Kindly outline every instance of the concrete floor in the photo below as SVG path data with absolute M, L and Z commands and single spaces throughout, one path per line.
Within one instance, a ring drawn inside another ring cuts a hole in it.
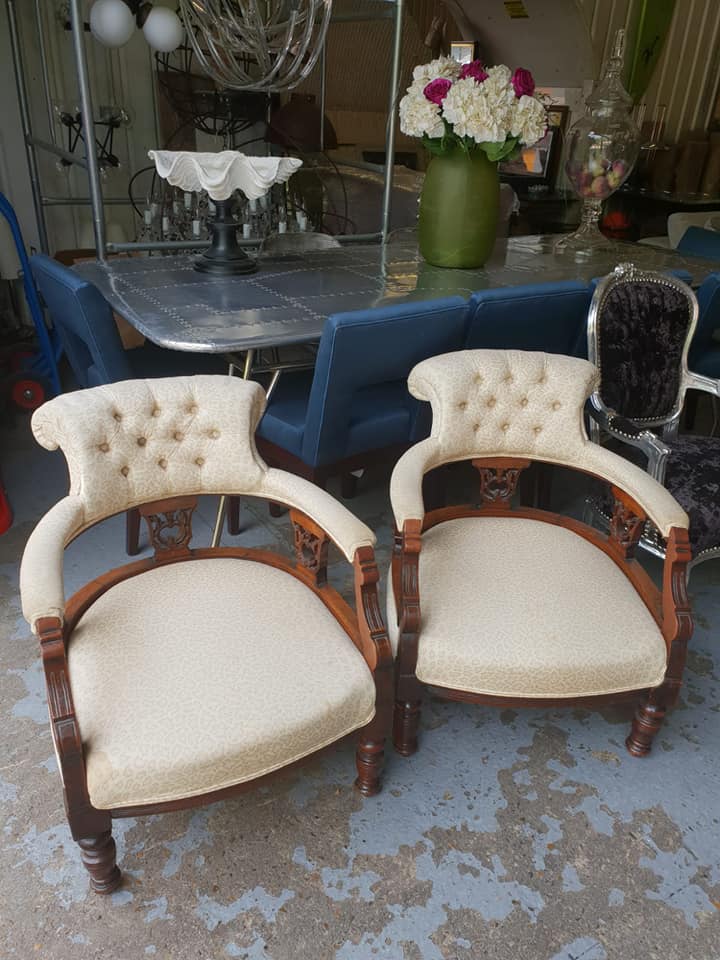
M 108 900 L 89 893 L 87 878 L 67 828 L 49 730 L 36 644 L 19 612 L 17 562 L 33 523 L 66 491 L 63 460 L 33 445 L 26 420 L 13 430 L 0 436 L 5 483 L 15 510 L 15 525 L 0 541 L 0 805 L 0 958 L 208 958 L 380 960 L 463 958 L 502 960 L 714 960 L 720 959 L 720 682 L 718 561 L 697 569 L 690 584 L 696 625 L 681 704 L 668 719 L 651 758 L 635 761 L 624 751 L 629 709 L 504 711 L 430 702 L 424 710 L 421 750 L 408 761 L 388 752 L 384 792 L 368 801 L 353 791 L 353 750 L 345 746 L 267 788 L 200 810 L 116 822 L 115 833 L 126 884 Z M 97 572 L 123 561 L 123 523 L 116 519 L 86 534 L 68 552 L 66 588 L 70 592 Z M 391 534 L 385 475 L 367 478 L 352 508 L 379 533 L 381 561 L 386 566 Z M 246 512 L 243 544 L 288 546 L 287 520 L 271 521 L 263 508 Z M 209 540 L 213 504 L 203 504 L 195 542 Z M 337 562 L 331 574 L 342 585 L 349 569 Z

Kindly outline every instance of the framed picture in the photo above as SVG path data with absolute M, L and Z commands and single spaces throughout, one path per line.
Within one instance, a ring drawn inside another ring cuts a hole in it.
M 521 155 L 514 161 L 501 163 L 498 167 L 502 181 L 509 182 L 518 193 L 524 194 L 530 186 L 545 185 L 550 193 L 554 188 L 562 152 L 564 134 L 570 109 L 566 106 L 553 105 L 547 109 L 548 129 L 544 138 L 531 147 L 523 148 Z
M 450 47 L 450 57 L 461 64 L 465 64 L 470 63 L 477 58 L 478 52 L 478 45 L 477 41 L 463 41 L 461 42 L 451 42 Z

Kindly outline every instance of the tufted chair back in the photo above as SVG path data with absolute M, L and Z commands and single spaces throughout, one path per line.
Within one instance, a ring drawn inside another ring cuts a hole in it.
M 472 350 L 438 356 L 420 363 L 410 374 L 409 389 L 414 396 L 430 402 L 433 414 L 432 441 L 438 446 L 434 459 L 437 463 L 474 457 L 511 456 L 575 463 L 588 442 L 583 423 L 584 404 L 597 381 L 597 369 L 585 360 L 536 352 L 494 350 Z
M 31 422 L 37 441 L 48 450 L 62 448 L 70 473 L 70 496 L 82 499 L 85 525 L 145 502 L 186 495 L 224 493 L 250 493 L 261 488 L 267 468 L 256 452 L 253 434 L 264 409 L 265 395 L 259 384 L 227 376 L 196 376 L 119 382 L 59 396 L 36 410 Z
M 599 283 L 592 300 L 588 326 L 588 350 L 590 359 L 599 367 L 601 378 L 599 393 L 600 405 L 633 421 L 660 425 L 673 419 L 680 411 L 683 400 L 683 374 L 687 367 L 688 347 L 697 322 L 697 302 L 691 289 L 679 279 L 659 273 L 638 271 L 632 264 L 622 264 Z

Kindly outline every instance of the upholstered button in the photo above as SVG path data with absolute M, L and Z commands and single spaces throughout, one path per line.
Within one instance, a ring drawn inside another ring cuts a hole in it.
M 558 401 L 554 401 L 552 405 L 552 409 L 556 411 L 560 409 L 561 405 L 562 404 Z
M 219 438 L 220 434 L 219 430 L 215 429 L 210 429 L 209 434 L 210 438 L 215 439 Z
M 141 447 L 145 446 L 148 440 L 144 437 L 139 437 L 137 440 L 137 445 Z
M 199 457 L 195 459 L 195 464 L 200 467 L 204 465 L 206 463 L 205 462 L 204 458 L 200 457 Z
M 183 441 L 184 437 L 182 433 L 178 431 L 176 431 L 173 435 L 174 440 L 179 441 L 177 442 Z
M 160 408 L 156 406 L 151 412 L 151 417 L 156 417 L 160 416 Z
M 511 373 L 508 371 L 504 378 L 504 382 L 508 383 L 512 383 L 514 379 Z
M 479 385 L 483 383 L 484 382 L 483 377 L 479 374 L 477 374 L 474 379 L 474 382 Z
M 126 477 L 128 476 L 130 471 L 128 466 L 123 466 L 120 471 L 122 475 Z
M 191 404 L 187 407 L 186 412 L 189 414 L 193 414 L 197 412 L 197 405 L 193 404 Z
M 166 469 L 167 465 L 167 461 L 165 458 L 161 458 L 158 462 L 158 466 L 162 469 Z
M 520 402 L 521 407 L 527 407 L 529 402 L 527 397 L 523 397 Z
M 462 402 L 458 403 L 458 408 L 462 410 L 466 409 L 468 403 L 464 401 L 460 401 Z
M 490 397 L 487 402 L 487 406 L 491 408 L 495 406 L 497 401 L 495 397 Z
M 546 378 L 545 374 L 542 374 L 539 378 L 537 382 L 540 384 L 544 384 L 546 382 Z
M 120 412 L 116 411 L 113 414 L 113 418 L 118 422 L 122 421 L 122 416 Z
M 536 435 L 540 433 L 542 431 L 542 427 L 538 425 L 534 427 L 533 430 Z
M 504 422 L 501 426 L 502 431 L 505 432 L 509 430 L 510 426 L 509 422 Z
M 474 432 L 478 432 L 480 428 L 480 424 L 479 423 L 475 423 L 473 426 L 473 428 Z
M 101 452 L 105 453 L 109 452 L 110 448 L 109 444 L 106 442 L 104 442 L 100 444 L 98 448 Z

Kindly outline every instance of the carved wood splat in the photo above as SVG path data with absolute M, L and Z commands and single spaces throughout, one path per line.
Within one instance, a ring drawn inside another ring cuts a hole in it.
M 499 458 L 492 460 L 474 459 L 472 463 L 480 477 L 480 506 L 491 506 L 510 510 L 512 498 L 516 491 L 519 478 L 523 470 L 530 465 L 530 460 L 509 458 Z
M 290 514 L 294 530 L 294 542 L 297 561 L 298 566 L 307 572 L 308 576 L 316 586 L 324 586 L 327 582 L 327 570 L 329 539 L 325 531 L 309 518 L 298 511 L 291 510 Z
M 646 520 L 646 516 L 640 507 L 630 500 L 625 494 L 613 487 L 611 489 L 614 497 L 614 501 L 609 533 L 610 540 L 617 548 L 623 557 L 629 559 L 633 557 L 643 531 Z
M 139 509 L 146 521 L 155 561 L 159 563 L 180 557 L 190 555 L 190 543 L 192 536 L 192 516 L 197 504 L 197 497 L 183 497 L 154 502 L 142 505 Z

